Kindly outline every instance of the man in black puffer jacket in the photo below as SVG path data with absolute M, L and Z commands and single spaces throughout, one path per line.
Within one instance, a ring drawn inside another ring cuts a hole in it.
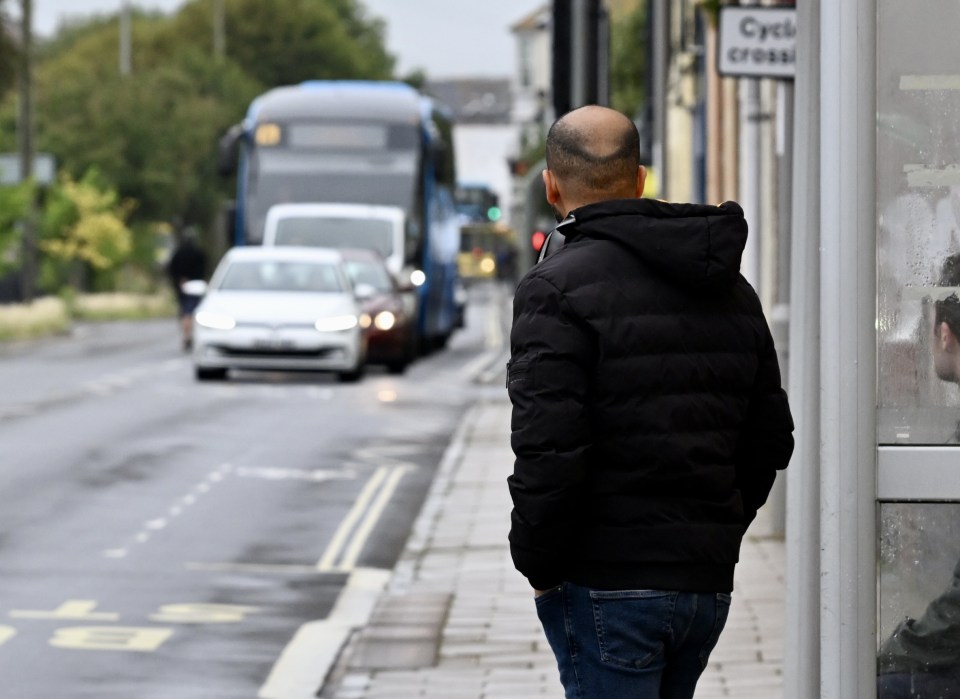
M 516 291 L 507 384 L 513 406 L 512 445 L 517 460 L 509 484 L 514 505 L 510 542 L 514 563 L 535 589 L 537 610 L 558 663 L 568 699 L 689 698 L 725 623 L 742 536 L 770 491 L 777 470 L 786 468 L 793 449 L 793 425 L 772 339 L 756 293 L 738 271 L 748 229 L 741 208 L 731 201 L 719 206 L 673 204 L 641 198 L 646 170 L 639 165 L 639 140 L 634 123 L 614 110 L 592 106 L 570 112 L 553 125 L 547 139 L 546 193 L 565 234 L 565 245 L 528 272 Z

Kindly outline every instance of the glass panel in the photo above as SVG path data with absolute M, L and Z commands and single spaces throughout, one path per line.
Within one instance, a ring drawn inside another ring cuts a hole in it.
M 960 4 L 955 0 L 878 0 L 877 164 L 878 306 L 878 420 L 880 444 L 956 444 L 960 408 L 960 301 L 955 297 L 943 303 L 960 283 L 960 250 L 960 102 L 960 45 L 955 32 L 960 23 Z
M 339 292 L 343 290 L 337 268 L 333 264 L 300 262 L 242 261 L 232 263 L 227 269 L 219 286 L 220 291 L 241 291 L 314 292 Z
M 279 246 L 304 246 L 342 248 L 357 248 L 375 250 L 385 258 L 393 253 L 394 224 L 387 220 L 309 216 L 301 218 L 284 218 L 277 222 L 275 244 Z
M 909 697 L 960 697 L 960 503 L 882 503 L 880 509 L 878 699 L 899 699 Z

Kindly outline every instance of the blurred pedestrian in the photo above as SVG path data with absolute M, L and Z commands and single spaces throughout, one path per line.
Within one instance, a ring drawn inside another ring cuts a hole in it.
M 589 105 L 566 114 L 550 128 L 546 145 L 545 193 L 562 227 L 566 243 L 527 273 L 516 290 L 507 385 L 513 406 L 512 445 L 516 459 L 509 485 L 514 504 L 510 541 L 514 564 L 533 586 L 538 614 L 558 663 L 566 698 L 690 698 L 726 621 L 741 539 L 793 451 L 793 424 L 772 339 L 756 293 L 738 271 L 748 230 L 741 208 L 733 202 L 710 206 L 641 199 L 646 172 L 639 162 L 639 137 L 633 122 L 615 110 Z
M 189 282 L 202 281 L 206 276 L 207 260 L 206 255 L 199 244 L 198 236 L 194 228 L 188 227 L 181 231 L 178 244 L 167 265 L 167 272 L 177 299 L 183 349 L 188 352 L 192 347 L 193 315 L 202 297 L 189 287 Z

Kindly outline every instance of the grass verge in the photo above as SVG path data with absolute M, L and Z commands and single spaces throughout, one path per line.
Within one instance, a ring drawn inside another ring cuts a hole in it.
M 174 316 L 176 312 L 176 303 L 170 293 L 150 294 L 114 293 L 76 295 L 66 300 L 55 297 L 46 297 L 27 304 L 0 305 L 0 341 L 10 341 L 34 339 L 68 332 L 73 320 L 94 321 L 131 320 Z

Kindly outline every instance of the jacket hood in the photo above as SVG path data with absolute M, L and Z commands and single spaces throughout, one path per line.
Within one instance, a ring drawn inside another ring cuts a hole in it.
M 576 222 L 561 229 L 569 244 L 583 237 L 616 241 L 666 276 L 686 286 L 697 287 L 715 287 L 733 283 L 739 276 L 741 259 L 747 238 L 748 227 L 740 206 L 734 202 L 726 202 L 718 206 L 695 204 L 678 204 L 649 199 L 625 199 L 594 203 L 581 207 L 572 212 Z

